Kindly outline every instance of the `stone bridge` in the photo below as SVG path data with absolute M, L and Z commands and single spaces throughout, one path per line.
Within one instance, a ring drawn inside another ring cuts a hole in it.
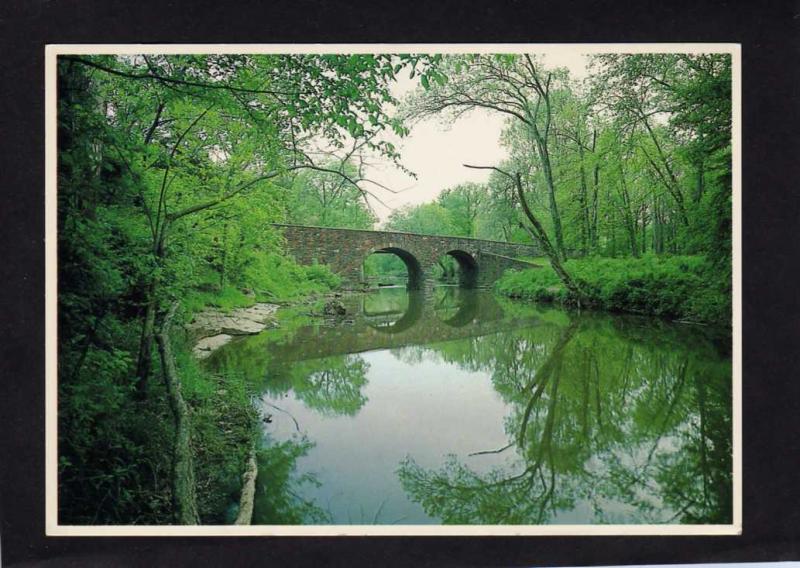
M 461 237 L 436 236 L 402 232 L 328 228 L 294 225 L 274 224 L 283 231 L 288 251 L 299 263 L 308 265 L 316 263 L 328 265 L 331 270 L 342 277 L 346 286 L 356 287 L 364 283 L 363 265 L 366 258 L 373 253 L 397 255 L 407 266 L 409 289 L 423 289 L 434 285 L 434 268 L 443 256 L 449 255 L 457 261 L 459 268 L 459 282 L 462 287 L 470 288 L 491 286 L 509 268 L 529 268 L 536 265 L 517 258 L 540 256 L 540 250 L 536 246 Z

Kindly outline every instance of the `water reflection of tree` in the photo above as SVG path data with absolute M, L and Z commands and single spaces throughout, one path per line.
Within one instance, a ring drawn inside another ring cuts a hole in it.
M 276 368 L 265 386 L 265 392 L 276 398 L 292 389 L 295 396 L 306 406 L 327 415 L 354 415 L 360 410 L 367 400 L 361 391 L 367 383 L 366 375 L 370 364 L 357 354 L 344 355 L 301 361 Z
M 297 460 L 306 455 L 314 445 L 304 437 L 279 442 L 271 439 L 258 453 L 258 467 L 259 473 L 254 508 L 253 524 L 319 524 L 331 522 L 330 515 L 311 501 L 300 496 L 305 485 L 319 486 L 319 482 L 310 474 L 297 475 Z
M 451 455 L 440 470 L 425 470 L 408 457 L 399 468 L 400 480 L 411 498 L 421 503 L 428 514 L 449 523 L 522 524 L 548 522 L 580 505 L 595 522 L 659 522 L 726 523 L 731 519 L 730 366 L 703 343 L 679 338 L 674 329 L 640 329 L 632 336 L 620 331 L 605 318 L 579 318 L 565 327 L 544 326 L 434 347 L 440 356 L 474 370 L 481 365 L 493 373 L 492 380 L 497 392 L 513 407 L 504 424 L 511 443 L 506 447 L 481 451 L 461 459 Z M 507 458 L 503 465 L 483 474 L 474 471 L 485 453 Z M 650 333 L 662 335 L 658 339 L 646 336 Z

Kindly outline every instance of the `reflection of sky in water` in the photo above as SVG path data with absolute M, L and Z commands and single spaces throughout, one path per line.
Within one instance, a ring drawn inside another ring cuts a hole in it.
M 278 400 L 266 399 L 292 414 L 316 445 L 298 464 L 299 472 L 315 473 L 322 487 L 307 489 L 318 505 L 332 513 L 334 522 L 341 524 L 361 524 L 363 511 L 364 522 L 371 523 L 376 512 L 384 501 L 379 520 L 386 523 L 398 520 L 404 524 L 420 524 L 432 522 L 417 504 L 410 502 L 403 491 L 395 473 L 401 460 L 409 453 L 423 467 L 439 467 L 445 454 L 454 453 L 480 470 L 502 461 L 512 453 L 466 457 L 471 452 L 500 448 L 508 442 L 502 424 L 507 408 L 491 385 L 490 378 L 486 373 L 462 371 L 456 365 L 424 360 L 418 364 L 403 362 L 387 350 L 362 354 L 370 366 L 367 375 L 368 382 L 363 392 L 368 401 L 355 416 L 329 417 L 307 408 L 290 394 Z M 279 440 L 291 436 L 297 429 L 289 416 L 266 408 L 273 416 L 273 423 L 266 426 Z

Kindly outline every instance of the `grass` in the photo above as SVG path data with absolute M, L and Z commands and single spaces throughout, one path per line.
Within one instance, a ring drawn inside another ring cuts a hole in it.
M 228 285 L 219 291 L 192 290 L 184 297 L 183 306 L 186 310 L 192 313 L 200 311 L 207 307 L 213 307 L 222 309 L 227 311 L 232 309 L 252 306 L 256 301 L 256 297 L 252 296 L 246 294 L 236 287 Z
M 275 254 L 268 254 L 253 261 L 244 271 L 237 284 L 228 284 L 220 288 L 215 274 L 209 274 L 188 291 L 184 296 L 182 304 L 188 315 L 209 307 L 214 307 L 227 311 L 238 308 L 248 307 L 258 302 L 285 302 L 311 295 L 325 293 L 340 287 L 341 279 L 324 265 L 301 266 L 291 259 Z
M 731 325 L 730 272 L 720 269 L 701 256 L 682 256 L 660 257 L 648 255 L 640 258 L 588 258 L 567 260 L 565 267 L 580 286 L 592 307 L 613 312 L 628 312 L 710 324 Z M 539 301 L 567 304 L 575 302 L 548 263 L 541 268 L 507 272 L 496 285 L 497 292 L 506 296 Z

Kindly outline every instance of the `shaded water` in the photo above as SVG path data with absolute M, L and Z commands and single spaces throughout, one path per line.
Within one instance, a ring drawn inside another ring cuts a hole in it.
M 487 292 L 444 287 L 425 294 L 394 287 L 344 299 L 349 315 L 337 321 L 285 316 L 280 328 L 228 344 L 208 359 L 207 365 L 216 372 L 245 374 L 262 392 L 257 402 L 265 418 L 253 524 L 356 524 L 731 523 L 731 367 L 729 334 L 646 318 L 572 312 L 498 299 Z

